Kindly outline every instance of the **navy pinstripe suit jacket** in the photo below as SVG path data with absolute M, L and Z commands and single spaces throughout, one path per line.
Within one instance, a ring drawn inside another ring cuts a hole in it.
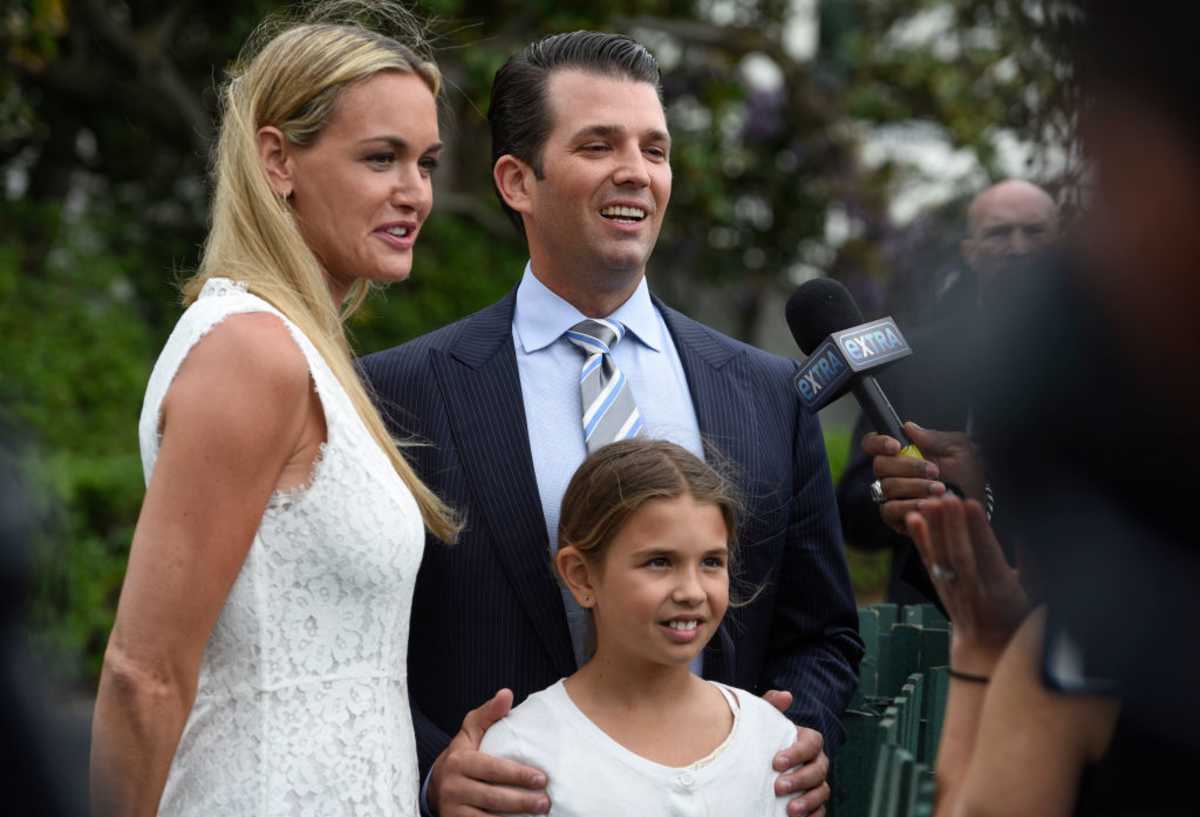
M 466 512 L 467 526 L 455 547 L 428 541 L 417 584 L 410 628 L 408 676 L 422 778 L 468 713 L 504 686 L 512 689 L 517 703 L 576 669 L 562 601 L 550 569 L 548 542 L 533 468 L 511 330 L 515 293 L 462 320 L 400 346 L 365 357 L 360 362 L 394 434 L 432 443 L 405 451 L 421 476 L 445 501 Z M 823 733 L 830 757 L 843 739 L 839 718 L 855 687 L 862 647 L 822 438 L 816 418 L 801 411 L 791 383 L 797 364 L 730 339 L 656 302 L 679 351 L 703 438 L 733 462 L 747 506 L 739 532 L 741 577 L 746 586 L 762 590 L 750 605 L 732 610 L 705 653 L 705 675 L 756 692 L 774 688 L 790 690 L 796 697 L 788 717 Z

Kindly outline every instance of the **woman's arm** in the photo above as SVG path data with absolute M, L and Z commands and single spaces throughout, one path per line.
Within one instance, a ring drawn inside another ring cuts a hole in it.
M 113 629 L 104 657 L 93 723 L 91 789 L 94 813 L 100 817 L 155 814 L 171 761 L 195 693 L 199 664 L 205 643 L 249 549 L 272 491 L 294 472 L 308 474 L 325 429 L 303 355 L 277 317 L 260 313 L 230 317 L 200 341 L 182 364 L 162 406 L 163 440 L 133 536 L 129 562 Z
M 1073 812 L 1083 767 L 1102 758 L 1111 739 L 1118 711 L 1117 700 L 1098 696 L 1064 695 L 1050 691 L 1042 684 L 1040 671 L 1045 615 L 1040 609 L 1023 622 L 996 668 L 984 699 L 977 738 L 955 803 L 947 793 L 944 810 L 940 801 L 938 814 L 969 815 L 1045 815 L 1049 817 L 1065 817 Z
M 907 525 L 954 624 L 950 660 L 952 671 L 976 676 L 980 681 L 952 677 L 937 765 L 938 817 L 969 815 L 1069 815 L 1084 764 L 1100 757 L 1110 740 L 1117 704 L 1105 699 L 1055 695 L 1042 686 L 1039 670 L 1044 613 L 1026 616 L 1028 605 L 1015 571 L 1009 568 L 979 504 L 948 497 L 923 502 L 920 514 L 909 514 Z

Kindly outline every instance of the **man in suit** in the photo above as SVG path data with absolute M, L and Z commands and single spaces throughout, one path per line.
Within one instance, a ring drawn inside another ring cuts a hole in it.
M 972 200 L 967 215 L 967 235 L 960 245 L 967 269 L 942 292 L 934 322 L 907 335 L 915 355 L 892 366 L 878 378 L 901 418 L 922 424 L 907 430 L 927 461 L 898 456 L 896 441 L 868 433 L 870 425 L 861 416 L 855 430 L 850 461 L 838 486 L 838 500 L 847 543 L 864 550 L 891 549 L 892 563 L 886 599 L 900 604 L 940 602 L 917 553 L 906 533 L 904 519 L 922 497 L 941 495 L 948 480 L 970 497 L 986 503 L 985 480 L 968 433 L 972 430 L 971 381 L 981 373 L 974 342 L 988 299 L 1004 286 L 1007 277 L 1057 236 L 1057 208 L 1051 195 L 1030 182 L 1010 178 L 985 189 Z M 883 494 L 873 498 L 869 485 L 878 479 Z
M 644 47 L 623 36 L 578 32 L 541 39 L 510 60 L 495 77 L 490 111 L 495 185 L 502 204 L 527 239 L 531 261 L 517 290 L 477 314 L 399 347 L 367 357 L 362 364 L 397 432 L 433 443 L 408 450 L 421 477 L 448 502 L 466 512 L 467 525 L 457 546 L 427 545 L 411 618 L 409 686 L 428 809 L 447 817 L 484 812 L 542 813 L 549 808 L 540 772 L 477 752 L 483 730 L 523 698 L 574 672 L 582 655 L 580 619 L 549 570 L 562 492 L 590 447 L 637 432 L 673 440 L 697 454 L 727 458 L 736 466 L 748 509 L 739 533 L 743 582 L 761 591 L 753 603 L 733 611 L 698 663 L 703 675 L 767 694 L 800 726 L 796 744 L 776 759 L 780 794 L 794 794 L 791 813 L 820 813 L 828 796 L 827 758 L 842 740 L 839 715 L 856 685 L 861 644 L 820 429 L 815 417 L 802 413 L 790 382 L 797 365 L 727 338 L 669 308 L 649 295 L 644 273 L 671 195 L 670 139 L 660 98 L 658 65 Z M 621 419 L 606 404 L 602 421 L 580 393 L 588 358 L 576 341 L 599 318 L 612 330 L 602 359 Z

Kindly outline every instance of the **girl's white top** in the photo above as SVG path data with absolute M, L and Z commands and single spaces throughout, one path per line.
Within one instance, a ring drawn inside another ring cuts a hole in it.
M 196 695 L 160 802 L 160 815 L 235 815 L 313 817 L 416 815 L 418 792 L 416 747 L 407 696 L 406 663 L 409 620 L 415 581 L 424 546 L 423 525 L 416 502 L 362 422 L 348 396 L 307 337 L 275 308 L 228 279 L 211 279 L 175 327 L 151 374 L 138 429 L 145 475 L 148 484 L 160 445 L 159 424 L 162 401 L 179 367 L 192 347 L 227 316 L 264 311 L 280 319 L 305 357 L 325 415 L 327 437 L 308 485 L 271 496 L 244 562 L 204 649 Z
M 725 696 L 735 717 L 732 729 L 725 741 L 710 755 L 684 768 L 669 767 L 650 761 L 624 748 L 593 723 L 573 702 L 562 681 L 531 696 L 486 732 L 480 750 L 544 770 L 549 779 L 548 792 L 553 817 L 595 817 L 599 815 L 662 815 L 672 817 L 769 817 L 786 815 L 787 798 L 774 795 L 775 772 L 771 764 L 776 753 L 795 742 L 796 726 L 764 700 L 744 691 L 716 684 Z

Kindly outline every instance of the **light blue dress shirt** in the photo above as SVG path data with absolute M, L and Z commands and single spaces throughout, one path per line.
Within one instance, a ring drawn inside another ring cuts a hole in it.
M 582 407 L 579 376 L 586 355 L 562 335 L 565 331 L 587 317 L 539 281 L 528 264 L 517 290 L 513 324 L 513 337 L 535 474 L 552 553 L 558 549 L 557 534 L 562 498 L 571 477 L 587 456 L 581 423 Z M 622 322 L 629 331 L 613 351 L 613 360 L 629 381 L 633 396 L 645 423 L 641 436 L 674 442 L 703 458 L 701 435 L 681 361 L 666 324 L 650 298 L 644 277 L 630 298 L 606 318 Z M 581 662 L 585 618 L 568 591 L 563 591 L 577 662 Z M 692 667 L 699 673 L 700 655 Z

